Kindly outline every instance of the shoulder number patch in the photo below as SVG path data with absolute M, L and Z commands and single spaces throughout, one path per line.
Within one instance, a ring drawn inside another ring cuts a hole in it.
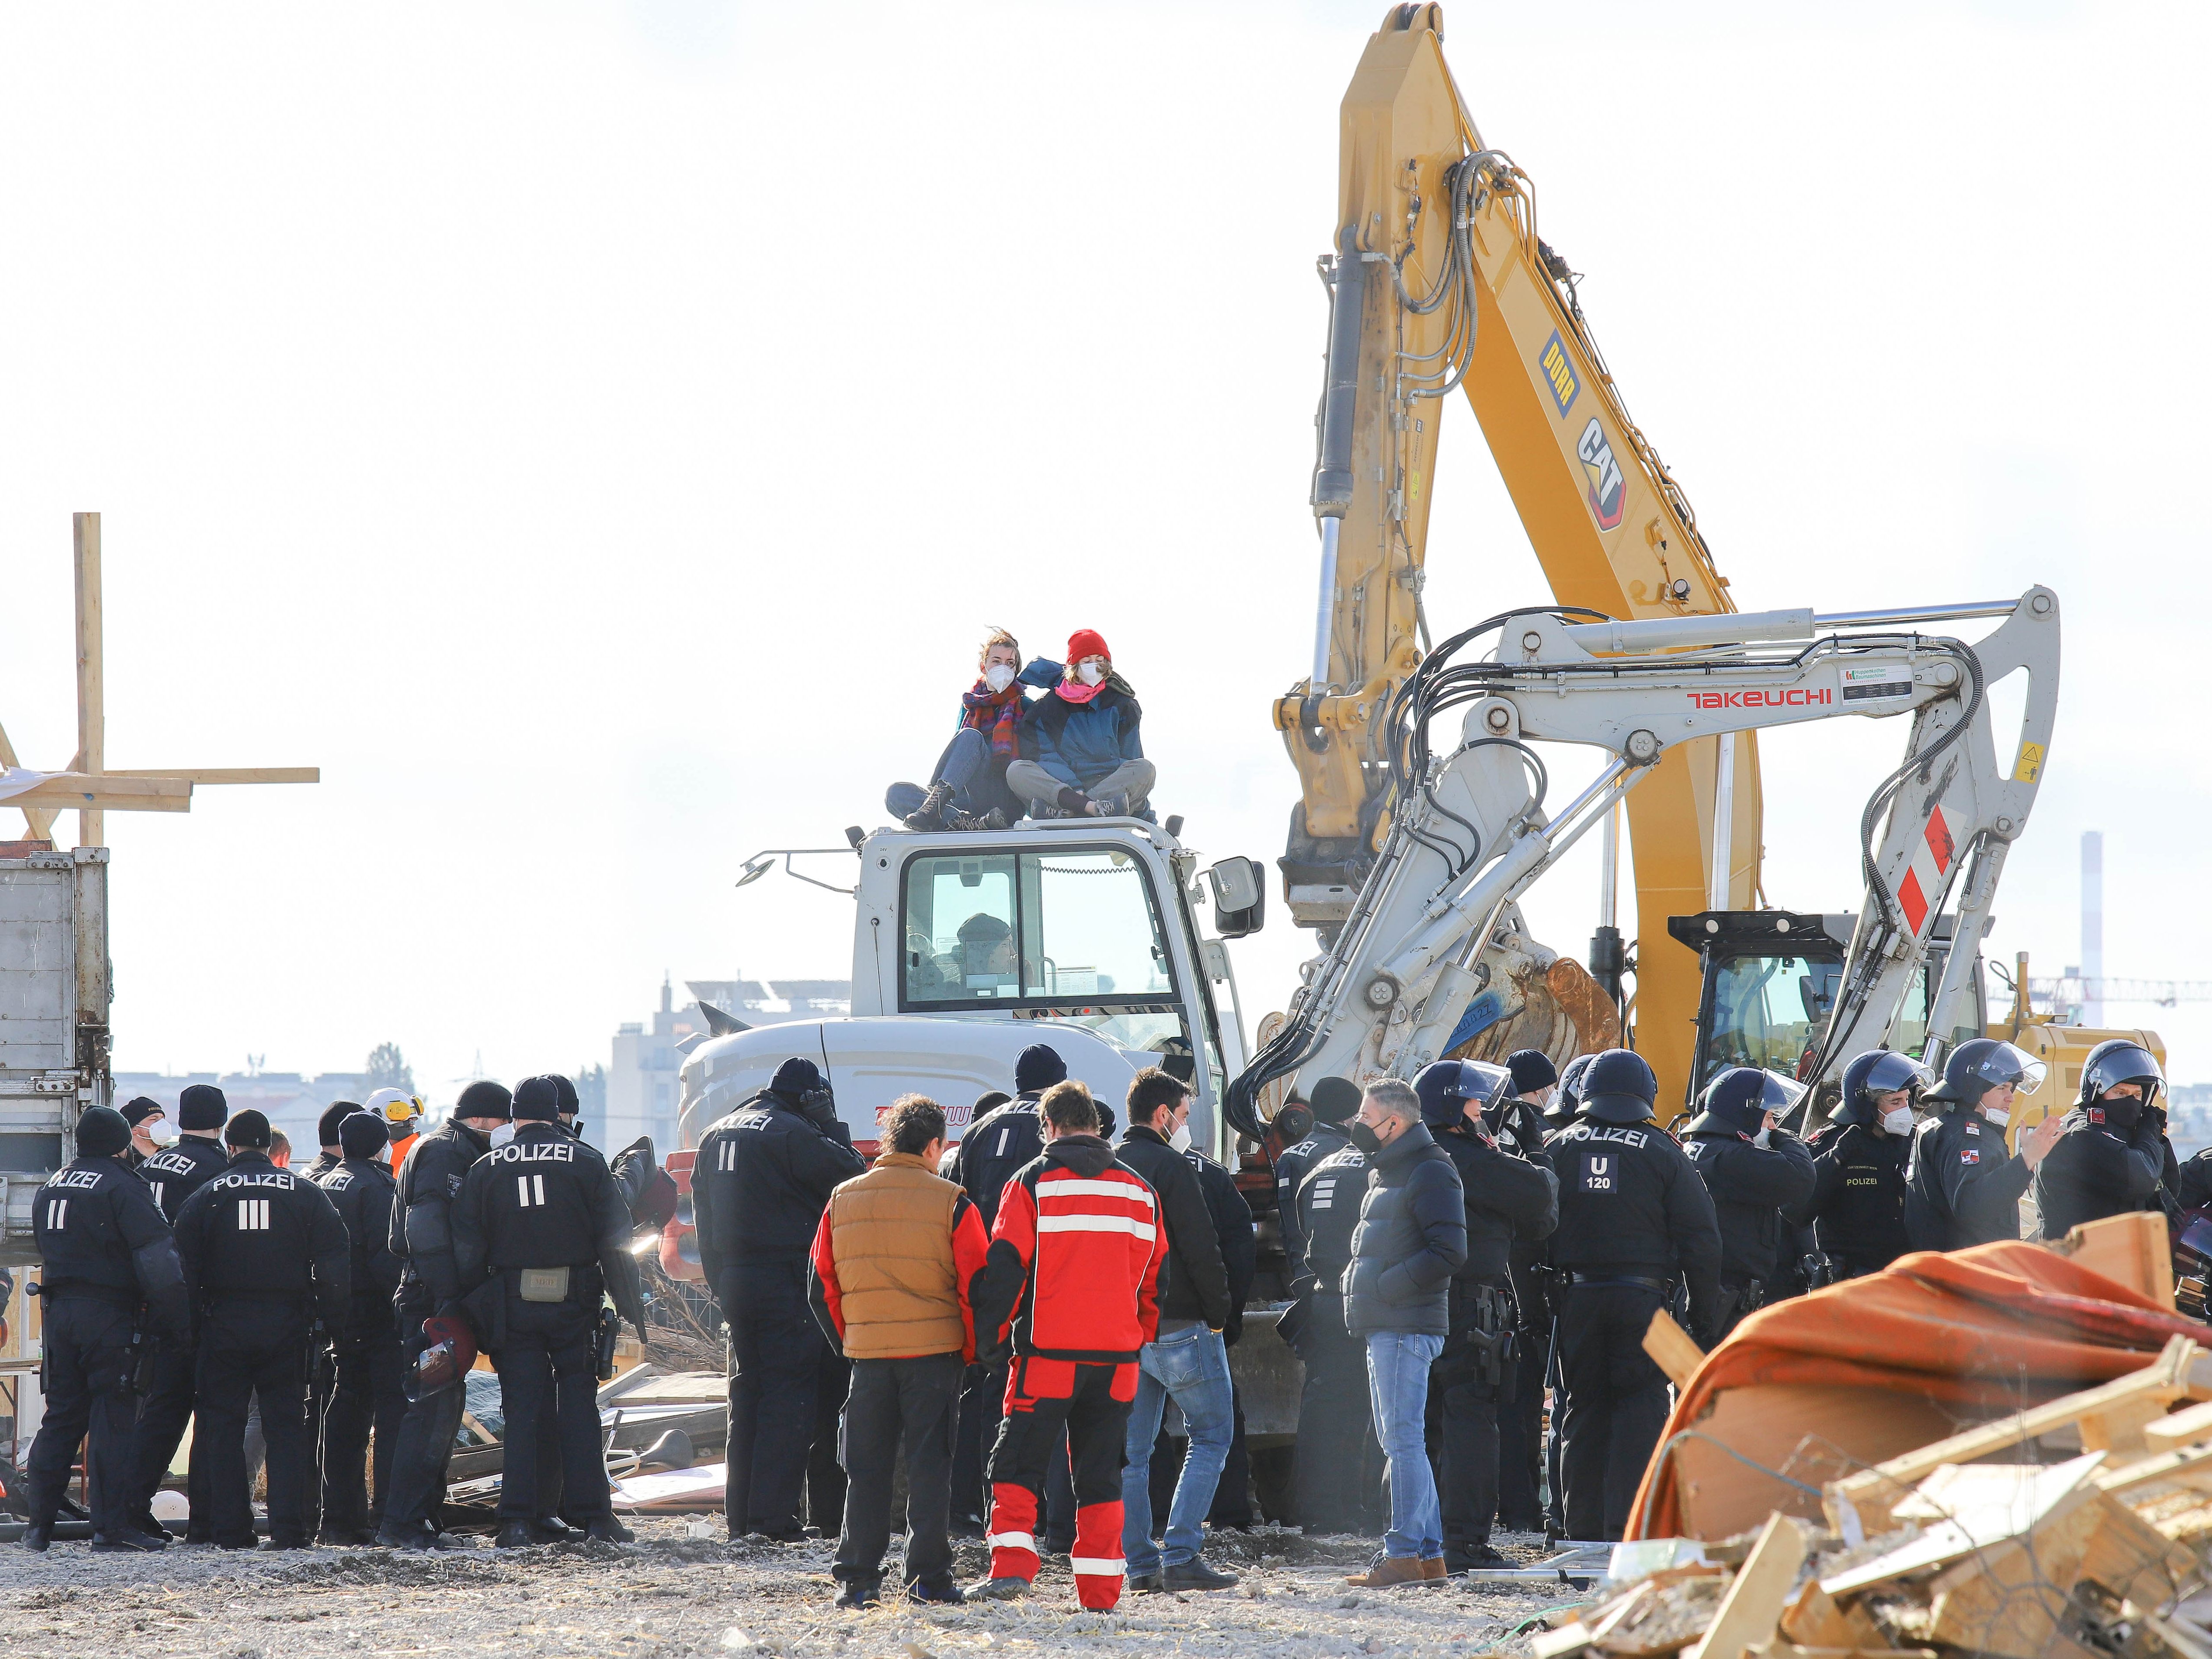
M 1588 1152 L 1583 1157 L 1583 1191 L 1592 1193 L 1611 1193 L 1616 1189 L 1617 1154 Z

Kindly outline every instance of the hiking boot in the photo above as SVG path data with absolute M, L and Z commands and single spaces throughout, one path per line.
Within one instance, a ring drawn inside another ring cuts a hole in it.
M 635 1533 L 609 1514 L 591 1518 L 584 1529 L 586 1537 L 593 1541 L 628 1544 L 635 1541 Z
M 1345 1583 L 1353 1587 L 1380 1588 L 1421 1582 L 1425 1577 L 1422 1563 L 1416 1558 L 1396 1558 L 1379 1554 L 1365 1571 L 1346 1577 Z
M 311 1549 L 314 1547 L 313 1540 L 305 1534 L 288 1534 L 281 1536 L 272 1535 L 265 1543 L 264 1547 L 271 1550 Z
M 988 1578 L 965 1588 L 964 1601 L 972 1601 L 981 1600 L 1010 1601 L 1026 1596 L 1030 1588 L 1030 1581 L 1013 1577 Z
M 1444 1561 L 1442 1557 L 1422 1559 L 1419 1563 L 1421 1580 L 1426 1582 L 1443 1581 L 1448 1576 Z
M 951 785 L 941 781 L 931 785 L 921 805 L 902 820 L 906 827 L 915 831 L 938 831 L 946 828 L 943 815 L 954 793 Z
M 879 1580 L 870 1579 L 845 1584 L 833 1604 L 838 1609 L 860 1610 L 878 1607 L 881 1601 Z
M 529 1522 L 522 1519 L 510 1519 L 501 1523 L 494 1541 L 494 1547 L 501 1549 L 534 1547 L 538 1540 L 532 1536 Z
M 948 1581 L 933 1584 L 920 1581 L 907 1585 L 902 1592 L 903 1599 L 913 1603 L 957 1606 L 964 1604 L 967 1598 L 960 1588 Z
M 1165 1588 L 1171 1591 L 1212 1591 L 1233 1587 L 1240 1582 L 1236 1575 L 1224 1573 L 1213 1569 L 1201 1559 L 1194 1557 L 1188 1562 L 1166 1565 L 1164 1570 Z

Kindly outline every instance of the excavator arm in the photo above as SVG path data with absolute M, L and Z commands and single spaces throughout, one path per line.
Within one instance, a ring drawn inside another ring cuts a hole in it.
M 1443 56 L 1439 5 L 1394 5 L 1367 46 L 1341 106 L 1340 208 L 1333 252 L 1321 262 L 1332 306 L 1313 498 L 1322 550 L 1310 672 L 1273 709 L 1302 786 L 1282 866 L 1291 913 L 1331 940 L 1347 921 L 1400 809 L 1386 740 L 1389 711 L 1429 648 L 1421 600 L 1442 402 L 1462 391 L 1468 398 L 1557 601 L 1618 618 L 1680 617 L 1734 611 L 1685 496 L 1626 409 L 1582 312 L 1571 267 L 1539 236 L 1534 190 L 1510 157 L 1486 144 L 1460 97 Z M 1759 882 L 1760 820 L 1756 740 L 1747 735 L 1672 744 L 1629 801 L 1639 939 L 1665 941 L 1669 915 L 1748 905 Z M 1698 994 L 1697 964 L 1667 949 L 1648 949 L 1638 968 L 1638 1046 L 1671 1086 L 1688 1075 Z M 1545 969 L 1589 1023 L 1572 962 Z M 1617 984 L 1618 939 L 1593 965 Z
M 1862 819 L 1867 896 L 1813 1074 L 1832 1079 L 1850 1057 L 1887 1041 L 1950 892 L 1960 888 L 1952 948 L 1929 1025 L 1948 1031 L 1969 982 L 2004 857 L 2032 810 L 2055 717 L 2061 637 L 2057 596 L 2038 586 L 2012 603 L 1818 616 L 1812 610 L 1614 622 L 1553 607 L 1506 613 L 1440 646 L 1393 705 L 1389 731 L 1399 805 L 1372 875 L 1277 1033 L 1229 1091 L 1228 1115 L 1244 1133 L 1256 1133 L 1258 1090 L 1280 1077 L 1307 1091 L 1322 1077 L 1411 1076 L 1456 1046 L 1462 1028 L 1497 982 L 1498 964 L 1528 957 L 1516 902 L 1569 847 L 1626 800 L 1662 777 L 1668 753 L 1769 727 L 1851 716 L 1912 715 L 1904 759 L 1869 798 Z M 1607 755 L 1597 778 L 1556 813 L 1545 806 L 1549 781 L 1535 742 L 1590 744 Z M 1988 686 L 2017 671 L 2029 676 L 2021 730 L 2001 760 L 1989 712 Z M 2007 620 L 1977 645 L 1926 630 L 1933 624 L 1997 614 Z M 1459 746 L 1439 760 L 1428 752 L 1431 722 L 1464 708 Z M 1455 653 L 1495 635 L 1490 659 L 1454 665 Z

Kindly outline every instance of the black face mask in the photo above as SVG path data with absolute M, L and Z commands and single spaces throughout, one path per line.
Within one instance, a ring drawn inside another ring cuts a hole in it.
M 1375 1130 L 1369 1125 L 1355 1121 L 1349 1127 L 1349 1136 L 1352 1145 L 1366 1158 L 1372 1158 L 1379 1154 L 1383 1144 Z
M 2103 1113 L 2105 1127 L 2123 1134 L 2130 1133 L 2139 1124 L 2142 1103 L 2136 1097 L 2114 1097 L 2101 1099 L 2093 1103 L 2091 1109 Z

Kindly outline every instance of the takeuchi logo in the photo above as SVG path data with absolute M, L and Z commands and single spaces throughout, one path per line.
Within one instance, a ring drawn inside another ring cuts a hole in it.
M 1777 690 L 1756 689 L 1725 691 L 1692 691 L 1686 693 L 1694 707 L 1705 709 L 1810 707 L 1826 706 L 1833 702 L 1833 693 L 1829 688 L 1796 688 Z

